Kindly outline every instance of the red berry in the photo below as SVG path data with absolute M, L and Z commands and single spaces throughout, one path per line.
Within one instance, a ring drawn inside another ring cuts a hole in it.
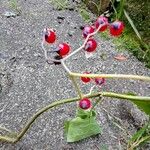
M 124 25 L 123 22 L 117 20 L 111 24 L 110 27 L 110 34 L 113 36 L 117 36 L 121 35 L 124 29 Z
M 90 82 L 91 79 L 87 77 L 81 77 L 82 82 L 86 83 Z M 88 72 L 84 72 L 84 74 L 90 74 Z
M 97 85 L 101 85 L 104 84 L 106 80 L 104 79 L 106 78 L 95 78 L 95 82 Z
M 85 26 L 82 33 L 83 37 L 86 38 L 89 34 L 94 32 L 94 27 L 92 26 Z
M 86 44 L 84 49 L 88 52 L 92 52 L 96 50 L 97 46 L 97 42 L 93 39 L 89 39 Z
M 56 39 L 56 35 L 54 31 L 51 29 L 46 29 L 45 34 L 45 41 L 49 43 L 54 43 Z
M 98 18 L 95 23 L 96 28 L 98 28 L 101 24 L 101 27 L 99 31 L 101 32 L 106 30 L 108 25 L 108 19 L 105 17 L 102 16 L 98 17 Z
M 65 43 L 62 43 L 58 45 L 58 49 L 60 49 L 56 52 L 61 56 L 63 56 L 68 54 L 70 50 L 70 46 L 69 45 Z
M 88 98 L 84 98 L 80 100 L 79 103 L 79 107 L 82 109 L 89 109 L 91 106 L 91 102 Z

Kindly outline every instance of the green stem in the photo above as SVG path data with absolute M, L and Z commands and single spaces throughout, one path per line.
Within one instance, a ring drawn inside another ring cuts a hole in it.
M 15 143 L 16 141 L 16 139 L 6 136 L 0 136 L 0 141 L 8 142 L 11 143 Z
M 97 93 L 91 95 L 94 97 L 101 95 L 104 97 L 108 97 L 122 99 L 130 100 L 135 101 L 133 100 L 138 101 L 150 101 L 150 97 L 142 96 L 133 96 L 124 94 L 120 94 L 111 92 L 100 92 L 99 94 Z
M 118 17 L 119 20 L 122 16 L 125 3 L 125 0 L 121 0 L 120 3 L 120 7 Z
M 99 77 L 108 78 L 113 78 L 128 79 L 141 80 L 150 81 L 150 77 L 146 76 L 131 75 L 121 74 L 88 74 L 74 73 L 70 73 L 70 76 L 83 77 L 95 78 Z
M 80 100 L 80 97 L 75 97 L 75 98 L 60 100 L 61 101 L 56 101 L 49 105 L 45 107 L 40 110 L 35 114 L 33 116 L 27 123 L 20 133 L 18 135 L 16 139 L 4 136 L 0 136 L 0 140 L 3 141 L 13 143 L 17 142 L 21 139 L 31 126 L 38 117 L 48 110 L 52 108 L 63 104 L 68 103 L 74 102 Z M 86 97 L 91 98 L 101 96 L 105 97 L 109 97 L 123 99 L 129 100 L 144 101 L 142 100 L 146 101 L 150 101 L 150 97 L 134 96 L 127 95 L 114 93 L 112 92 L 97 92 L 99 93 L 95 93 L 88 95 L 88 94 L 83 96 L 84 99 Z
M 81 100 L 83 97 L 83 95 L 80 88 L 79 87 L 76 81 L 76 78 L 74 76 L 70 76 L 70 78 L 72 81 L 78 94 Z
M 94 110 L 95 106 L 100 102 L 102 102 L 102 97 L 99 96 L 97 100 L 96 98 L 96 101 L 93 105 L 90 111 L 90 115 L 89 118 L 91 118 L 92 114 L 92 110 Z
M 112 0 L 110 0 L 111 3 L 116 16 L 116 19 L 118 19 L 118 16 L 117 11 L 114 5 L 114 1 L 113 3 Z
M 142 138 L 134 143 L 133 142 L 130 146 L 129 144 L 129 148 L 126 150 L 133 150 L 141 144 L 141 143 L 150 139 L 150 136 L 146 136 Z
M 1 127 L 0 125 L 0 129 L 1 131 L 12 132 L 10 130 L 5 128 L 6 127 Z

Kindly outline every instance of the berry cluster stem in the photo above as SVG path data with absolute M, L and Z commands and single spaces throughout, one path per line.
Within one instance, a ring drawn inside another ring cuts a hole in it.
M 44 40 L 42 40 L 41 46 L 44 52 L 45 59 L 48 61 L 55 62 L 62 62 L 59 60 L 53 59 L 47 56 L 47 51 L 44 46 Z
M 82 94 L 81 90 L 76 81 L 76 78 L 74 76 L 70 76 L 70 78 L 72 81 L 75 87 L 78 94 L 81 100 L 83 98 L 83 94 Z
M 88 34 L 88 35 L 84 41 L 84 43 L 77 49 L 69 55 L 67 56 L 63 59 L 61 60 L 63 61 L 67 60 L 69 58 L 83 49 L 85 46 L 90 37 L 93 36 L 98 33 L 101 27 L 101 24 L 96 30 L 95 32 Z
M 130 75 L 124 74 L 88 74 L 74 73 L 70 73 L 70 76 L 81 77 L 97 78 L 99 77 L 102 78 L 115 78 L 119 79 L 117 78 L 124 79 L 132 79 L 137 80 L 150 81 L 150 77 L 146 76 L 132 75 L 128 74 Z

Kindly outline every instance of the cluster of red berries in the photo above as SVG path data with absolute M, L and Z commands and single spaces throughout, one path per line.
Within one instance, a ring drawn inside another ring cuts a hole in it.
M 86 38 L 89 34 L 94 33 L 95 29 L 98 29 L 99 27 L 99 32 L 103 32 L 104 31 L 108 28 L 109 28 L 110 35 L 114 36 L 118 36 L 121 35 L 124 29 L 124 25 L 122 21 L 117 20 L 112 23 L 108 23 L 108 19 L 106 17 L 102 16 L 99 16 L 94 24 L 95 25 L 89 26 L 85 26 L 82 33 L 83 37 Z M 58 54 L 59 58 L 62 58 L 69 53 L 70 49 L 70 46 L 66 43 L 60 43 L 56 49 L 53 51 L 56 52 Z M 55 42 L 56 40 L 56 36 L 55 32 L 51 29 L 46 29 L 44 33 L 44 39 L 47 43 L 51 44 Z M 97 43 L 95 39 L 90 37 L 87 41 L 84 47 L 84 49 L 85 51 L 90 53 L 95 51 L 97 47 Z M 88 83 L 92 80 L 94 81 L 96 85 L 101 85 L 105 83 L 105 78 L 96 78 L 92 79 L 88 77 L 81 77 L 82 82 L 84 83 Z M 79 107 L 83 109 L 87 109 L 91 108 L 91 102 L 88 98 L 84 98 L 79 101 Z M 85 74 L 90 74 L 87 72 L 85 72 Z
M 70 50 L 70 46 L 66 43 L 60 43 L 56 49 L 52 51 L 55 52 L 60 56 L 63 57 L 68 54 Z M 56 33 L 51 29 L 49 29 L 47 28 L 44 33 L 44 38 L 47 43 L 51 44 L 55 42 L 56 40 Z
M 117 20 L 112 23 L 108 23 L 108 19 L 106 17 L 102 16 L 99 16 L 94 25 L 90 26 L 85 26 L 82 33 L 83 37 L 86 38 L 87 36 L 95 31 L 96 28 L 97 30 L 100 26 L 99 32 L 103 32 L 104 31 L 108 28 L 109 28 L 110 35 L 114 36 L 118 36 L 121 35 L 124 29 L 124 25 L 123 22 L 122 22 L 118 20 Z M 96 50 L 97 44 L 96 40 L 92 38 L 90 38 L 87 42 L 84 48 L 86 52 L 94 52 Z
M 83 37 L 86 38 L 87 36 L 95 31 L 95 29 L 98 29 L 100 27 L 99 31 L 102 32 L 109 28 L 109 31 L 112 36 L 120 36 L 124 29 L 124 25 L 122 21 L 117 20 L 112 23 L 109 24 L 107 18 L 103 16 L 100 16 L 92 26 L 85 26 L 82 33 Z M 59 56 L 63 57 L 68 54 L 70 50 L 70 46 L 66 43 L 62 43 L 58 45 L 58 47 L 53 51 L 56 52 L 60 55 Z M 51 29 L 49 29 L 47 28 L 44 33 L 44 37 L 46 42 L 50 44 L 54 43 L 56 40 L 56 36 L 55 32 Z M 90 37 L 85 45 L 84 50 L 87 52 L 93 52 L 95 51 L 97 47 L 97 44 L 96 40 Z
M 85 26 L 83 30 L 82 34 L 84 38 L 87 38 L 87 36 L 95 31 L 95 29 L 98 29 L 99 27 L 99 32 L 103 32 L 104 31 L 108 28 L 109 28 L 109 31 L 110 35 L 117 37 L 117 36 L 121 35 L 124 29 L 124 25 L 122 21 L 117 20 L 112 23 L 108 23 L 108 19 L 106 17 L 102 16 L 99 16 L 94 25 L 90 26 Z M 84 50 L 87 52 L 94 52 L 96 50 L 97 44 L 96 40 L 90 37 L 85 45 Z M 88 98 L 84 98 L 79 101 L 79 107 L 83 109 L 87 109 L 91 108 L 91 102 Z M 96 85 L 101 85 L 105 83 L 105 78 L 94 78 L 94 81 Z M 81 77 L 81 81 L 84 83 L 89 83 L 91 80 L 91 78 L 87 77 Z M 84 72 L 85 74 L 89 74 L 89 72 Z
M 93 80 L 95 84 L 99 86 L 103 85 L 106 81 L 105 82 L 105 78 L 100 78 L 102 77 L 92 79 L 88 77 L 81 77 L 81 81 L 84 83 L 88 83 Z M 86 98 L 84 98 L 79 101 L 79 107 L 82 109 L 86 109 L 84 110 L 91 108 L 92 105 L 90 99 Z M 89 72 L 85 72 L 84 74 L 89 74 Z

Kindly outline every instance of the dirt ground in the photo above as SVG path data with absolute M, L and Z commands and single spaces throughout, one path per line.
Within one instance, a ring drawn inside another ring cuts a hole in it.
M 14 131 L 19 132 L 31 116 L 41 108 L 54 101 L 76 96 L 76 92 L 75 92 L 71 82 L 67 77 L 65 72 L 61 65 L 50 65 L 46 63 L 43 52 L 41 48 L 42 32 L 45 27 L 50 27 L 56 29 L 58 39 L 57 42 L 67 42 L 72 46 L 72 51 L 79 47 L 81 44 L 82 39 L 80 27 L 84 25 L 85 23 L 79 13 L 79 12 L 66 9 L 59 11 L 47 0 L 18 0 L 17 9 L 12 5 L 11 0 L 0 0 L 0 124 Z M 145 123 L 147 116 L 138 109 L 132 103 L 125 101 L 107 98 L 105 98 L 104 102 L 97 107 L 98 114 L 97 119 L 103 130 L 102 134 L 86 139 L 76 143 L 68 144 L 64 136 L 63 127 L 64 120 L 70 119 L 74 117 L 76 105 L 77 104 L 73 103 L 61 106 L 47 112 L 38 118 L 30 129 L 20 141 L 15 144 L 0 143 L 0 150 L 96 150 L 100 149 L 117 150 L 122 150 L 126 149 L 127 141 L 130 136 L 140 127 Z M 90 71 L 94 73 L 119 73 L 143 75 L 150 76 L 150 70 L 144 67 L 144 65 L 126 51 L 118 51 L 109 36 L 107 40 L 96 36 L 99 43 L 97 51 L 95 55 L 87 60 L 82 52 L 76 55 L 67 62 L 67 64 L 72 71 L 79 72 Z M 111 91 L 123 93 L 132 92 L 138 94 L 136 95 L 150 96 L 150 85 L 146 82 L 130 80 L 107 80 L 106 84 L 103 88 L 104 91 Z M 127 60 L 123 61 L 118 61 L 113 58 L 120 53 L 127 57 Z M 84 92 L 89 91 L 91 84 L 87 85 L 81 85 Z M 10 17 L 6 16 L 6 12 L 12 12 L 16 14 L 19 12 L 19 14 Z M 60 21 L 57 17 L 64 17 L 64 19 Z M 117 127 L 114 122 L 116 122 L 121 128 Z M 121 120 L 118 122 L 115 118 L 116 117 Z M 103 55 L 105 58 L 101 59 Z

